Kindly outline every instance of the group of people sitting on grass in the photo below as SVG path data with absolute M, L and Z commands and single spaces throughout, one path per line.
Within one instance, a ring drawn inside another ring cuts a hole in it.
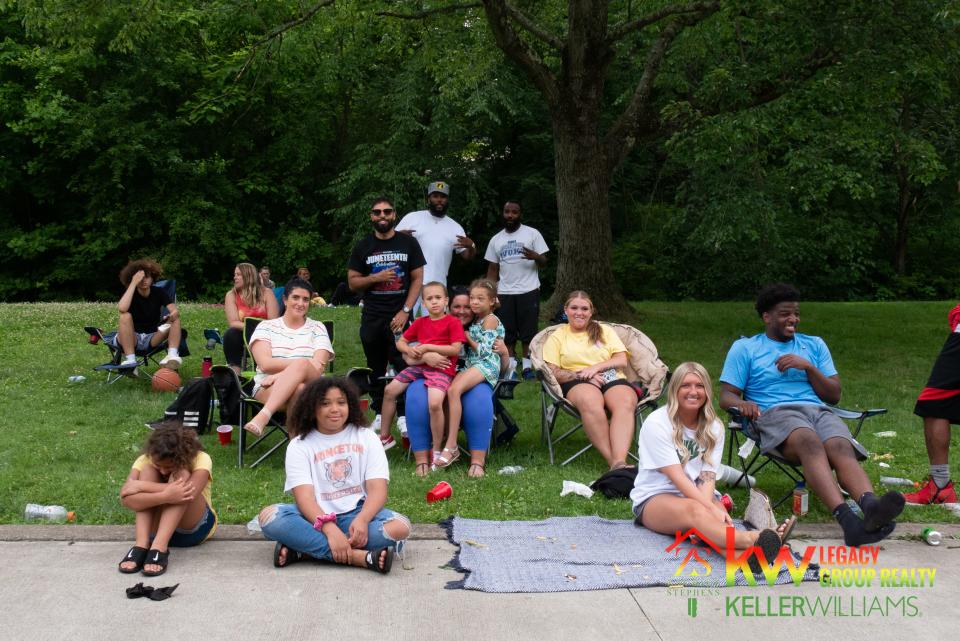
M 292 493 L 295 503 L 265 507 L 259 518 L 265 536 L 276 541 L 274 564 L 279 568 L 309 557 L 389 572 L 397 545 L 410 535 L 408 519 L 385 508 L 389 475 L 384 446 L 390 438 L 390 416 L 397 399 L 406 392 L 409 436 L 418 477 L 451 464 L 458 458 L 457 432 L 465 415 L 471 476 L 483 476 L 492 420 L 492 389 L 503 369 L 502 328 L 495 314 L 496 286 L 480 279 L 450 299 L 445 286 L 434 281 L 422 287 L 422 304 L 427 313 L 406 328 L 396 342 L 407 364 L 386 387 L 379 435 L 368 429 L 356 387 L 344 379 L 323 375 L 335 353 L 322 324 L 306 317 L 314 290 L 308 281 L 295 277 L 284 287 L 284 315 L 260 323 L 249 342 L 257 364 L 254 393 L 265 407 L 243 427 L 260 434 L 273 413 L 285 408 L 291 441 L 287 448 L 285 490 Z M 788 284 L 764 287 L 755 303 L 765 331 L 736 341 L 729 351 L 721 375 L 720 407 L 753 421 L 762 450 L 802 467 L 808 484 L 837 519 L 847 546 L 875 543 L 890 535 L 904 506 L 904 496 L 892 490 L 878 497 L 859 463 L 867 454 L 827 405 L 840 401 L 841 382 L 824 340 L 798 332 L 800 292 Z M 688 362 L 675 367 L 664 405 L 647 416 L 639 435 L 635 483 L 631 496 L 636 523 L 665 535 L 692 528 L 719 542 L 732 521 L 714 491 L 725 432 L 713 409 L 710 376 L 700 364 Z M 168 546 L 195 545 L 207 539 L 217 527 L 210 501 L 211 463 L 192 431 L 168 424 L 152 433 L 121 491 L 123 504 L 136 512 L 136 541 L 120 565 L 120 571 L 157 575 L 166 570 Z M 627 350 L 616 334 L 593 318 L 594 306 L 587 292 L 574 291 L 565 302 L 566 321 L 544 345 L 543 358 L 569 402 L 579 410 L 587 436 L 612 470 L 633 466 L 626 461 L 633 442 L 637 394 L 624 378 Z M 773 530 L 736 532 L 736 548 L 759 547 L 770 560 L 792 532 L 793 518 Z M 153 275 L 144 270 L 133 273 L 120 310 L 130 309 L 130 300 Z M 239 265 L 234 276 L 240 291 L 249 276 Z M 411 412 L 411 395 L 420 394 L 422 411 Z M 859 504 L 858 515 L 843 499 L 844 490 Z

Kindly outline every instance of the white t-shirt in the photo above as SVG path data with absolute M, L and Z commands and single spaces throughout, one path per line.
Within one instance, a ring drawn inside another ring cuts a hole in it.
M 681 458 L 673 443 L 673 427 L 669 419 L 666 405 L 652 412 L 643 423 L 638 438 L 638 473 L 630 497 L 635 507 L 657 494 L 670 493 L 680 496 L 685 496 L 659 469 L 671 465 L 680 464 Z M 717 419 L 710 430 L 718 441 L 709 460 L 704 460 L 703 455 L 695 439 L 695 432 L 684 427 L 684 442 L 690 455 L 688 462 L 683 468 L 686 476 L 695 482 L 703 471 L 717 471 L 721 463 L 724 439 L 723 425 Z
M 383 447 L 373 431 L 349 424 L 337 434 L 329 435 L 314 430 L 304 438 L 294 437 L 287 446 L 285 466 L 286 472 L 285 492 L 292 492 L 292 488 L 303 485 L 313 485 L 317 502 L 324 512 L 342 514 L 355 509 L 360 500 L 367 496 L 365 481 L 369 479 L 389 479 L 389 468 Z
M 281 359 L 312 358 L 316 350 L 325 349 L 333 356 L 334 351 L 326 329 L 322 322 L 307 318 L 304 325 L 297 329 L 289 328 L 283 321 L 283 316 L 277 318 L 263 321 L 259 323 L 251 336 L 249 343 L 251 347 L 257 340 L 263 340 L 271 344 L 271 357 Z M 267 375 L 258 365 L 255 381 L 257 387 Z
M 490 241 L 485 254 L 485 260 L 492 263 L 498 263 L 500 267 L 498 289 L 499 294 L 522 294 L 539 289 L 538 266 L 536 262 L 523 257 L 522 250 L 527 247 L 540 254 L 546 253 L 549 249 L 540 232 L 533 228 L 522 224 L 515 232 L 509 233 L 504 229 L 495 235 Z
M 462 253 L 466 249 L 462 247 L 455 247 L 457 236 L 466 236 L 463 227 L 447 215 L 440 218 L 433 216 L 427 209 L 406 214 L 396 227 L 396 231 L 411 231 L 419 243 L 426 263 L 423 274 L 423 284 L 434 281 L 445 284 L 452 259 L 452 252 Z

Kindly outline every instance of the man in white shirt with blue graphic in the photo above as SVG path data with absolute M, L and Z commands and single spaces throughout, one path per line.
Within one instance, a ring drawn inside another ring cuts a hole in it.
M 488 264 L 487 279 L 498 283 L 498 296 L 500 307 L 496 313 L 503 323 L 505 330 L 505 342 L 510 355 L 510 372 L 516 371 L 515 345 L 518 339 L 523 343 L 523 377 L 528 380 L 535 378 L 529 356 L 529 346 L 538 329 L 540 286 L 538 269 L 546 264 L 548 247 L 539 231 L 521 223 L 521 205 L 515 200 L 508 200 L 503 207 L 504 229 L 492 238 L 485 254 Z

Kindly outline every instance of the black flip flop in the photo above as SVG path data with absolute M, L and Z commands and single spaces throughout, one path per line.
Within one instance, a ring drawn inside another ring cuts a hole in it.
M 162 568 L 158 571 L 152 571 L 142 570 L 142 576 L 153 577 L 160 576 L 166 572 L 168 564 L 169 551 L 162 552 L 156 549 L 150 549 L 148 553 L 147 557 L 144 561 L 143 565 L 149 564 L 158 565 Z
M 768 565 L 774 561 L 778 554 L 783 542 L 779 534 L 773 529 L 764 529 L 760 534 L 754 545 L 762 551 Z M 749 557 L 748 562 L 750 569 L 755 575 L 763 572 L 763 568 L 758 557 L 754 554 Z
M 137 546 L 132 546 L 118 565 L 118 570 L 122 573 L 129 574 L 136 573 L 141 571 L 148 552 L 149 551 L 145 548 Z M 121 564 L 126 562 L 131 562 L 135 563 L 135 566 L 131 568 L 125 568 L 121 567 Z
M 277 542 L 274 550 L 273 561 L 274 567 L 280 568 L 289 566 L 289 565 L 300 562 L 304 558 L 304 554 L 290 548 L 279 542 Z M 286 560 L 282 565 L 280 562 L 280 553 L 285 547 L 287 551 Z
M 394 556 L 394 550 L 391 546 L 368 551 L 365 558 L 365 563 L 367 568 L 376 572 L 383 574 L 388 574 L 391 569 Z M 386 553 L 382 568 L 379 563 L 381 556 Z

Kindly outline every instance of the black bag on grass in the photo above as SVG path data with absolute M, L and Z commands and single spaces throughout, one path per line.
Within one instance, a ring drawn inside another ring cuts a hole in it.
M 176 399 L 165 411 L 164 420 L 180 420 L 185 427 L 193 429 L 199 434 L 205 433 L 210 429 L 212 421 L 211 402 L 213 398 L 213 384 L 209 378 L 197 377 L 185 384 Z
M 628 466 L 609 471 L 605 473 L 590 486 L 594 490 L 599 491 L 606 497 L 610 499 L 629 498 L 631 492 L 633 488 L 638 471 L 636 467 Z
M 221 378 L 218 383 L 213 383 L 216 396 L 219 402 L 220 425 L 240 425 L 240 409 L 241 391 L 236 385 L 233 380 Z

